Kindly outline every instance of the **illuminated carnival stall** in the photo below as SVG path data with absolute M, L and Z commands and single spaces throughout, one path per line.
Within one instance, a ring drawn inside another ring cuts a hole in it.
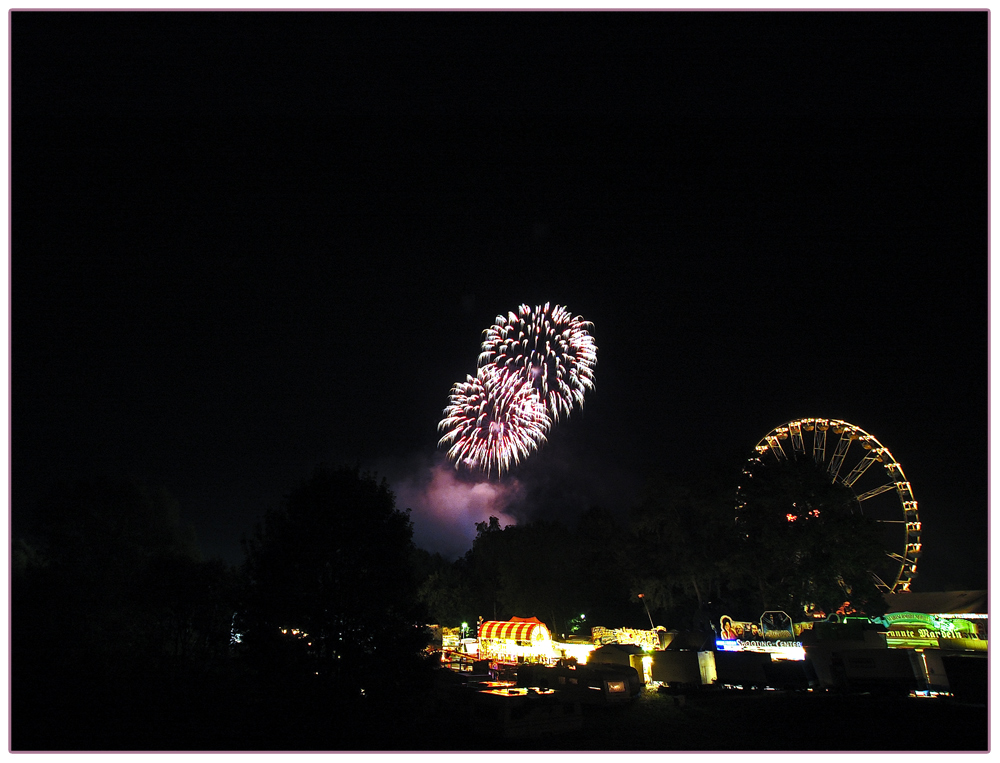
M 550 663 L 556 658 L 553 643 L 550 633 L 545 625 L 535 617 L 525 618 L 515 617 L 508 621 L 485 621 L 480 624 L 478 634 L 480 659 L 509 664 L 532 662 Z

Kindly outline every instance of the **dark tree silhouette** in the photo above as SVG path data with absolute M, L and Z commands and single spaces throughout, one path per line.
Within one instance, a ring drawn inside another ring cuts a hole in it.
M 180 524 L 177 503 L 163 490 L 152 490 L 132 481 L 110 478 L 95 478 L 56 485 L 43 499 L 25 527 L 25 537 L 19 538 L 19 567 L 17 600 L 25 619 L 30 618 L 32 634 L 26 645 L 63 642 L 61 651 L 72 650 L 93 657 L 100 653 L 117 660 L 126 651 L 150 656 L 159 636 L 160 601 L 147 587 L 153 566 L 197 564 L 199 557 L 192 530 Z
M 629 527 L 633 552 L 630 556 L 633 593 L 643 593 L 657 623 L 672 627 L 704 626 L 715 613 L 715 608 L 728 590 L 732 574 L 735 533 L 732 494 L 728 474 L 662 475 L 649 482 L 640 501 L 630 514 Z
M 158 722 L 193 674 L 203 677 L 227 663 L 231 621 L 235 600 L 233 572 L 219 561 L 201 561 L 192 530 L 179 522 L 177 505 L 166 492 L 118 478 L 93 478 L 57 484 L 28 515 L 13 545 L 12 614 L 12 665 L 13 743 L 17 749 L 161 749 L 168 741 L 155 735 L 166 726 Z
M 172 662 L 195 661 L 202 663 L 221 660 L 228 657 L 236 604 L 238 597 L 238 582 L 236 573 L 221 560 L 196 561 L 185 557 L 170 557 L 157 560 L 144 572 L 143 588 L 157 604 L 156 630 L 158 643 L 157 651 L 171 658 Z
M 470 549 L 465 556 L 465 568 L 468 570 L 475 597 L 475 604 L 480 616 L 488 620 L 495 620 L 501 617 L 503 606 L 501 595 L 502 589 L 502 568 L 505 554 L 501 528 L 497 517 L 491 516 L 488 521 L 476 523 L 477 534 Z
M 412 565 L 412 526 L 408 514 L 396 509 L 394 497 L 384 480 L 349 467 L 322 467 L 289 495 L 282 506 L 269 512 L 246 545 L 246 603 L 239 617 L 245 651 L 264 679 L 271 681 L 278 695 L 311 687 L 346 699 L 383 694 L 421 673 L 421 652 L 427 643 L 426 618 L 417 598 L 417 584 Z
M 480 613 L 475 606 L 475 598 L 467 576 L 462 568 L 462 559 L 449 566 L 432 572 L 422 582 L 419 589 L 419 599 L 424 603 L 432 622 L 449 627 L 455 627 L 463 622 L 475 622 Z
M 554 522 L 537 521 L 505 528 L 499 538 L 503 549 L 500 567 L 500 596 L 503 616 L 534 616 L 546 623 L 553 634 L 566 632 L 568 622 L 580 609 L 577 568 L 578 557 L 572 535 L 564 525 Z
M 823 466 L 806 457 L 759 469 L 745 479 L 740 490 L 737 527 L 741 538 L 740 559 L 745 581 L 761 606 L 768 609 L 783 609 L 794 618 L 804 611 L 818 608 L 828 613 L 837 611 L 846 601 L 856 610 L 872 614 L 884 613 L 885 604 L 871 575 L 885 555 L 878 524 L 864 515 L 851 489 L 830 480 Z
M 624 524 L 609 510 L 599 507 L 591 507 L 581 517 L 574 534 L 580 613 L 585 613 L 586 618 L 577 623 L 578 632 L 589 636 L 592 625 L 642 626 L 646 616 L 641 607 L 630 601 L 630 564 L 635 548 Z
M 469 582 L 469 577 L 461 559 L 454 562 L 449 562 L 436 552 L 432 554 L 423 549 L 417 548 L 414 554 L 414 564 L 419 583 L 418 598 L 427 610 L 429 622 L 454 628 L 462 622 L 475 621 L 476 611 L 472 589 Z

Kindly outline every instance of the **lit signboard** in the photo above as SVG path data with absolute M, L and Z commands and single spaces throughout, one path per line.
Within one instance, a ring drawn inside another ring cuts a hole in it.
M 592 639 L 595 644 L 603 645 L 608 644 L 634 645 L 649 649 L 660 649 L 658 630 L 643 630 L 626 628 L 611 629 L 596 625 L 592 630 Z
M 871 619 L 871 622 L 886 628 L 884 632 L 887 646 L 891 648 L 904 648 L 939 647 L 939 639 L 965 639 L 978 640 L 978 635 L 974 624 L 962 618 L 951 618 L 912 612 L 898 612 Z
M 859 620 L 876 626 L 884 637 L 888 648 L 943 648 L 979 651 L 985 651 L 987 647 L 985 620 L 975 623 L 971 619 L 979 619 L 977 615 L 931 614 L 912 612 L 895 612 L 876 617 L 846 617 L 845 621 Z
M 797 641 L 767 640 L 721 639 L 716 639 L 716 651 L 741 652 L 754 652 L 771 654 L 773 660 L 804 660 L 806 655 L 802 643 Z

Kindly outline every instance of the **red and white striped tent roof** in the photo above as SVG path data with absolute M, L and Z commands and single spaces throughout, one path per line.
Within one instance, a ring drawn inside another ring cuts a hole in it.
M 533 618 L 529 620 L 495 621 L 486 621 L 481 624 L 478 635 L 480 639 L 501 639 L 521 641 L 528 641 L 549 638 L 549 634 L 544 624 Z

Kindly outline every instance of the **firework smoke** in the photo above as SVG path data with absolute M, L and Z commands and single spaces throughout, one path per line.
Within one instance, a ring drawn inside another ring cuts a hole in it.
M 464 479 L 445 463 L 437 462 L 432 465 L 413 466 L 392 480 L 397 499 L 397 505 L 411 510 L 414 524 L 414 542 L 418 547 L 439 552 L 447 558 L 461 556 L 469 549 L 476 534 L 476 522 L 488 521 L 490 516 L 498 516 L 501 526 L 517 524 L 518 518 L 510 509 L 522 499 L 525 490 L 518 480 L 508 480 L 502 484 L 494 482 L 470 482 Z

